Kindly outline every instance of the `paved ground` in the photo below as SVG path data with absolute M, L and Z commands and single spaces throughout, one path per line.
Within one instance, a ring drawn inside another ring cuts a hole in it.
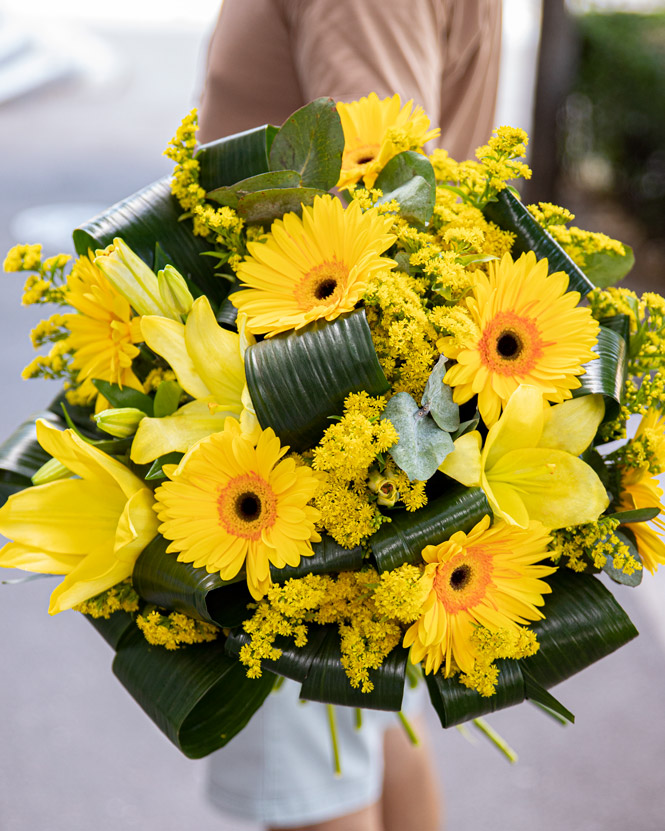
M 113 831 L 120 827 L 178 831 L 203 825 L 211 831 L 257 831 L 252 827 L 218 815 L 206 805 L 202 791 L 206 762 L 190 762 L 178 754 L 110 674 L 111 652 L 85 620 L 72 612 L 49 618 L 45 611 L 52 582 L 46 580 L 0 588 L 0 826 L 3 831 Z M 441 731 L 432 715 L 428 722 L 447 796 L 449 831 L 557 831 L 569 827 L 579 831 L 659 831 L 665 826 L 662 772 L 665 762 L 665 722 L 662 691 L 665 685 L 665 646 L 664 579 L 636 591 L 624 590 L 617 593 L 643 635 L 629 646 L 556 689 L 556 695 L 577 715 L 577 725 L 563 729 L 528 705 L 499 714 L 490 721 L 520 753 L 520 763 L 510 767 L 489 744 L 470 745 L 457 731 Z M 182 115 L 192 106 L 200 36 L 184 31 L 134 35 L 106 30 L 104 37 L 122 64 L 119 76 L 110 71 L 101 86 L 69 83 L 1 108 L 0 252 L 18 241 L 35 241 L 24 235 L 40 218 L 34 207 L 59 204 L 64 227 L 77 223 L 75 204 L 106 206 L 169 171 L 160 154 Z M 20 382 L 19 371 L 33 357 L 26 332 L 39 314 L 19 307 L 20 281 L 8 274 L 0 282 L 0 435 L 4 435 L 49 397 L 43 382 Z M 68 241 L 53 239 L 51 253 Z

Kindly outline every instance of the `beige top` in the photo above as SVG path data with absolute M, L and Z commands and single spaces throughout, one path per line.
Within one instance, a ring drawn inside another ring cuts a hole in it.
M 477 146 L 486 142 L 492 130 L 500 54 L 501 0 L 225 0 L 210 44 L 206 79 L 200 107 L 200 141 L 205 142 L 266 123 L 281 125 L 292 112 L 318 96 L 331 96 L 337 100 L 353 101 L 374 90 L 381 98 L 398 92 L 404 101 L 411 99 L 424 107 L 433 125 L 442 128 L 439 142 L 456 160 L 470 157 Z

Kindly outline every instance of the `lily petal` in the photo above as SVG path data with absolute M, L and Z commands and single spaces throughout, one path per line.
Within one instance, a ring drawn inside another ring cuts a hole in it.
M 454 451 L 448 454 L 438 469 L 455 480 L 468 487 L 479 486 L 481 479 L 481 437 L 479 432 L 473 431 L 460 436 L 454 443 Z
M 11 568 L 17 568 L 32 572 L 57 575 L 67 574 L 80 563 L 81 557 L 76 555 L 56 554 L 46 552 L 20 543 L 12 542 L 5 545 L 0 551 L 0 567 Z
M 545 418 L 543 431 L 537 446 L 565 451 L 577 457 L 586 450 L 593 440 L 605 413 L 605 405 L 603 396 L 599 394 L 592 394 L 569 400 L 545 409 Z
M 194 398 L 205 398 L 210 395 L 210 391 L 200 376 L 187 350 L 185 339 L 185 326 L 181 323 L 158 316 L 144 316 L 141 320 L 141 330 L 146 343 L 151 349 L 166 360 L 175 373 L 179 384 L 186 392 Z
M 486 468 L 490 468 L 501 457 L 510 451 L 526 448 L 537 447 L 543 430 L 545 405 L 541 391 L 536 387 L 528 385 L 520 385 L 510 398 L 499 421 L 491 427 L 488 433 L 483 451 L 483 463 Z

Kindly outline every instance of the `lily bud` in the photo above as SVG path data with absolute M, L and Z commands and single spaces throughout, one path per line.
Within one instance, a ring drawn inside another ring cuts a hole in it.
M 191 309 L 194 299 L 183 276 L 171 265 L 167 265 L 164 270 L 159 271 L 157 275 L 160 296 L 165 305 L 166 305 L 181 318 L 186 317 Z
M 134 435 L 140 422 L 146 415 L 143 411 L 135 408 L 110 408 L 95 414 L 93 417 L 98 427 L 102 430 L 117 438 L 126 438 Z
M 54 457 L 43 465 L 35 472 L 31 478 L 32 483 L 37 486 L 60 480 L 60 479 L 72 477 L 73 475 L 72 471 Z
M 368 482 L 368 486 L 371 491 L 377 494 L 377 504 L 386 507 L 393 507 L 399 498 L 399 492 L 394 481 L 390 473 L 385 475 L 374 469 L 370 474 Z

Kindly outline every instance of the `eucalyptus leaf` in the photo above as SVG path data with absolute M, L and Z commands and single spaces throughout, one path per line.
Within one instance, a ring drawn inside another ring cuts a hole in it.
M 429 377 L 424 391 L 421 406 L 429 409 L 429 412 L 439 427 L 449 433 L 453 433 L 459 429 L 460 423 L 459 406 L 454 403 L 451 388 L 442 381 L 446 372 L 446 358 L 442 355 L 438 360 Z
M 287 170 L 280 170 L 256 175 L 240 181 L 232 185 L 220 187 L 207 193 L 205 197 L 222 205 L 236 209 L 240 198 L 248 194 L 278 188 L 297 188 L 301 186 L 302 180 L 299 172 Z
M 339 178 L 344 142 L 344 134 L 334 100 L 330 98 L 319 98 L 299 109 L 288 118 L 275 137 L 269 155 L 269 166 L 271 171 L 284 170 L 293 170 L 299 172 L 304 186 L 328 191 L 336 185 Z
M 94 378 L 93 383 L 99 393 L 104 396 L 114 408 L 134 408 L 140 410 L 150 417 L 154 416 L 154 408 L 153 399 L 144 393 L 127 386 L 121 387 L 110 382 Z
M 384 203 L 396 198 L 400 205 L 400 215 L 408 221 L 423 225 L 427 223 L 431 217 L 436 199 L 436 183 L 434 171 L 427 157 L 414 151 L 405 151 L 394 156 L 386 165 L 377 178 L 375 185 L 383 194 L 378 203 Z
M 367 391 L 372 397 L 388 392 L 389 386 L 378 360 L 364 310 L 358 309 L 331 322 L 320 320 L 300 329 L 269 338 L 250 346 L 245 353 L 245 367 L 247 384 L 261 428 L 272 427 L 282 443 L 300 451 L 314 447 L 330 424 L 330 415 L 342 415 L 344 401 L 351 392 Z
M 585 257 L 584 271 L 589 280 L 597 287 L 606 288 L 615 284 L 624 278 L 633 268 L 635 261 L 633 249 L 629 245 L 623 244 L 626 253 L 621 255 L 612 250 L 596 252 Z
M 390 454 L 398 466 L 406 473 L 410 480 L 426 481 L 434 475 L 438 467 L 449 453 L 453 451 L 454 445 L 449 433 L 439 427 L 428 413 L 426 408 L 420 409 L 412 397 L 407 392 L 399 392 L 389 400 L 381 417 L 391 422 L 399 435 L 399 441 L 388 450 Z
M 507 188 L 499 192 L 496 201 L 489 202 L 484 209 L 485 216 L 501 228 L 515 234 L 516 238 L 513 248 L 513 257 L 532 250 L 538 259 L 547 258 L 550 273 L 564 271 L 569 275 L 569 291 L 579 291 L 583 298 L 594 288 L 593 284 L 563 249 L 533 217 L 521 201 Z
M 301 213 L 303 206 L 311 206 L 316 196 L 326 195 L 326 191 L 311 187 L 296 187 L 292 188 L 275 188 L 245 195 L 239 198 L 237 206 L 237 213 L 249 224 L 267 224 L 289 212 Z
M 183 391 L 181 386 L 174 380 L 166 380 L 161 382 L 156 391 L 153 406 L 153 413 L 155 418 L 167 417 L 176 411 Z
M 275 683 L 275 676 L 266 670 L 259 679 L 247 679 L 245 666 L 224 654 L 223 640 L 185 646 L 172 651 L 149 645 L 139 630 L 130 630 L 121 640 L 113 665 L 113 672 L 146 713 L 176 746 L 189 758 L 200 758 L 223 746 L 245 727 L 249 720 L 262 704 Z
M 613 554 L 608 554 L 606 562 L 602 569 L 614 582 L 632 587 L 635 587 L 641 584 L 644 572 L 644 568 L 638 568 L 630 574 L 625 573 L 622 569 L 616 567 Z M 628 546 L 631 556 L 642 566 L 642 559 L 632 536 L 617 530 L 615 533 L 621 542 Z
M 415 512 L 395 511 L 391 513 L 391 522 L 382 525 L 370 539 L 371 549 L 379 571 L 390 571 L 405 563 L 419 564 L 423 562 L 421 553 L 424 546 L 442 543 L 458 531 L 468 532 L 486 515 L 491 514 L 487 500 L 481 488 L 468 488 L 455 484 L 439 497 L 429 500 L 427 505 Z

